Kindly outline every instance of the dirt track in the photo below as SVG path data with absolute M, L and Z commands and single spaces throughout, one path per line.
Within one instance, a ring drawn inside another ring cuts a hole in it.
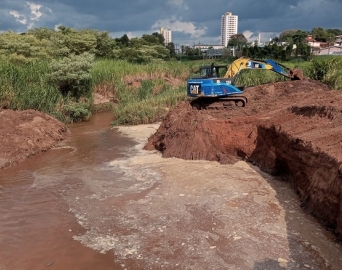
M 281 82 L 253 87 L 244 90 L 249 102 L 245 108 L 234 107 L 230 110 L 226 111 L 207 110 L 199 111 L 192 109 L 188 102 L 180 103 L 176 109 L 171 111 L 156 133 L 150 137 L 145 149 L 156 149 L 162 152 L 163 157 L 175 157 L 193 160 L 214 160 L 224 164 L 232 164 L 239 160 L 247 160 L 259 166 L 262 170 L 275 175 L 282 175 L 292 183 L 298 194 L 303 206 L 311 213 L 327 225 L 333 228 L 338 234 L 342 235 L 342 127 L 342 93 L 332 90 L 317 81 L 305 80 L 301 81 Z

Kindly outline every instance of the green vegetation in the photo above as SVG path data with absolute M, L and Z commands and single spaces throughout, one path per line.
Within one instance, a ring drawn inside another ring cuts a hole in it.
M 94 57 L 86 53 L 83 55 L 72 55 L 49 62 L 44 60 L 18 64 L 3 60 L 0 61 L 0 108 L 5 108 L 17 110 L 34 109 L 50 114 L 65 122 L 73 122 L 85 119 L 91 115 L 92 97 L 92 89 L 90 69 Z M 81 107 L 83 111 L 81 114 Z
M 342 90 L 342 56 L 334 56 L 336 57 L 328 56 L 322 56 L 314 58 L 310 61 L 310 65 L 307 67 L 306 72 L 307 76 L 315 80 L 318 80 L 329 86 L 333 89 Z
M 38 64 L 32 63 L 18 66 L 9 62 L 1 61 L 0 64 L 0 108 L 8 108 L 16 110 L 34 109 L 55 115 L 55 107 L 63 102 L 61 93 L 57 91 L 53 86 L 47 83 L 45 74 L 49 71 L 49 66 L 47 62 L 43 61 Z
M 175 45 L 171 43 L 164 47 L 164 38 L 158 33 L 130 39 L 125 35 L 120 38 L 110 38 L 109 33 L 90 29 L 77 30 L 60 25 L 59 31 L 43 28 L 34 29 L 22 34 L 7 32 L 0 34 L 0 109 L 12 109 L 16 110 L 35 109 L 49 114 L 66 123 L 77 122 L 89 118 L 94 110 L 95 93 L 113 99 L 116 105 L 106 107 L 113 110 L 115 117 L 114 125 L 148 123 L 162 120 L 166 113 L 180 101 L 186 99 L 186 81 L 192 72 L 206 61 L 210 64 L 213 60 L 204 60 L 202 53 L 199 49 L 194 50 L 186 46 L 181 46 L 182 53 L 178 57 L 180 61 L 176 61 Z M 309 33 L 296 30 L 284 32 L 280 37 L 267 47 L 249 46 L 241 35 L 236 35 L 236 40 L 230 44 L 238 47 L 242 55 L 257 58 L 279 59 L 285 66 L 302 68 L 305 76 L 321 81 L 334 89 L 342 90 L 342 56 L 312 57 L 302 39 Z M 238 85 L 250 86 L 268 82 L 284 80 L 283 77 L 272 72 L 258 72 L 258 70 L 245 70 L 238 80 Z M 338 29 L 324 30 L 316 27 L 312 32 L 320 39 L 330 42 L 333 35 L 340 34 Z M 216 61 L 229 65 L 236 58 L 226 55 Z M 291 45 L 278 46 L 275 41 L 286 41 Z M 297 44 L 296 49 L 291 49 L 293 44 Z M 199 61 L 186 61 L 190 59 L 199 59 Z
M 97 62 L 92 71 L 94 87 L 106 88 L 118 103 L 114 108 L 114 113 L 116 118 L 112 125 L 149 123 L 159 121 L 165 116 L 168 110 L 176 105 L 181 100 L 186 100 L 185 82 L 188 77 L 188 65 L 186 64 L 174 61 L 164 62 L 154 62 L 147 65 L 139 65 L 130 63 L 126 61 L 113 61 L 104 59 Z

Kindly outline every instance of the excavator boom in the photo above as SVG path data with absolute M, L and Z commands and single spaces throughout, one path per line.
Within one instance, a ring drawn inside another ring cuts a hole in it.
M 257 69 L 270 70 L 289 78 L 292 80 L 302 80 L 303 78 L 303 73 L 301 70 L 297 69 L 291 69 L 285 66 L 270 59 L 262 60 L 256 60 L 249 58 L 245 57 L 241 57 L 233 62 L 229 67 L 224 77 L 228 78 L 232 78 L 236 76 L 244 69 Z

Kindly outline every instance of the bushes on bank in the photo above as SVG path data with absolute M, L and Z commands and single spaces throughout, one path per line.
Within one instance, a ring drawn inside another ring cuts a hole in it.
M 60 121 L 75 122 L 88 118 L 91 114 L 92 100 L 91 102 L 92 94 L 91 69 L 94 59 L 92 55 L 86 54 L 77 56 L 73 55 L 55 60 L 50 63 L 48 61 L 44 61 L 16 64 L 11 63 L 4 60 L 0 61 L 0 108 L 19 110 L 32 109 L 38 110 L 57 117 Z
M 92 88 L 91 73 L 90 74 L 94 61 L 94 55 L 88 53 L 84 53 L 80 55 L 70 55 L 70 56 L 52 60 L 50 67 L 50 72 L 47 76 L 47 78 L 64 96 L 69 95 L 77 100 L 83 97 L 91 97 Z

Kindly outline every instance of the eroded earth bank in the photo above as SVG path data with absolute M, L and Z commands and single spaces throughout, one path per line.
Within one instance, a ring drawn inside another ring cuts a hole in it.
M 213 110 L 196 110 L 192 108 L 189 102 L 180 103 L 176 109 L 170 112 L 155 134 L 150 137 L 145 149 L 156 149 L 162 152 L 163 157 L 174 157 L 191 160 L 205 160 L 218 161 L 223 164 L 232 164 L 239 160 L 246 160 L 258 166 L 263 170 L 274 175 L 279 175 L 292 183 L 302 202 L 302 206 L 341 236 L 342 231 L 342 95 L 339 91 L 330 90 L 327 86 L 316 81 L 309 80 L 271 83 L 248 88 L 244 92 L 248 99 L 248 105 L 244 108 L 234 107 L 230 110 L 223 111 Z
M 65 124 L 46 114 L 33 110 L 16 111 L 10 110 L 0 110 L 0 169 L 17 163 L 29 157 L 38 153 L 43 152 L 51 148 L 69 136 L 69 132 Z

